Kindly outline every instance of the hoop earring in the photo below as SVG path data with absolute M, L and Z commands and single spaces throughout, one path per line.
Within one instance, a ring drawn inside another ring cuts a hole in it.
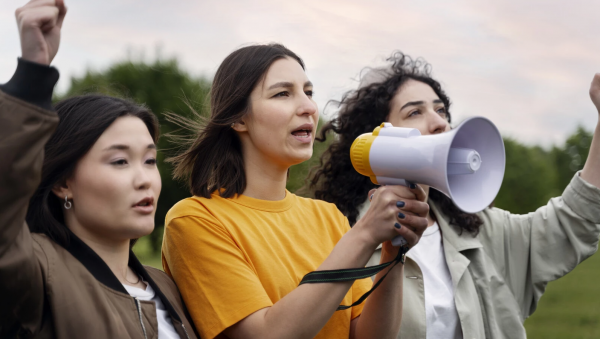
M 69 200 L 68 202 L 68 196 L 65 196 L 65 199 L 64 208 L 67 209 L 67 210 L 72 208 L 72 204 Z

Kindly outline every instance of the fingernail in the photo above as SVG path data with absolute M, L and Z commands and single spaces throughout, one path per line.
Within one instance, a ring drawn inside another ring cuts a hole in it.
M 403 219 L 405 218 L 405 215 L 401 212 L 398 213 L 398 218 Z
M 394 227 L 395 225 L 395 228 L 400 229 L 401 229 L 401 225 L 399 223 L 395 223 Z
M 369 198 L 370 201 L 373 199 L 374 195 L 373 193 Z
M 397 207 L 400 208 L 404 207 L 405 206 L 405 202 L 403 201 L 397 201 L 396 204 Z
M 413 183 L 409 183 L 409 188 L 411 189 L 415 189 L 417 187 L 416 184 Z

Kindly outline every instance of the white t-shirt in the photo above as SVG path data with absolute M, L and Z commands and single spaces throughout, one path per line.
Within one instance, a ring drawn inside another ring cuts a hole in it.
M 131 296 L 141 300 L 150 301 L 154 301 L 156 308 L 156 312 L 158 324 L 158 339 L 180 339 L 180 337 L 175 330 L 170 317 L 166 309 L 159 296 L 155 292 L 149 284 L 146 284 L 147 286 L 145 290 L 139 288 L 126 285 L 123 285 Z
M 417 263 L 423 274 L 427 329 L 426 334 L 427 339 L 462 339 L 463 337 L 459 319 L 454 300 L 454 291 L 451 276 L 446 262 L 442 244 L 441 233 L 437 222 L 426 229 L 418 244 L 414 247 L 410 249 L 407 255 Z

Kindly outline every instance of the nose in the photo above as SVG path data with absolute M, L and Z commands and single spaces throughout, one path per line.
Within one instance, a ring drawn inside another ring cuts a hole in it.
M 145 166 L 141 165 L 139 166 L 138 166 L 134 174 L 133 182 L 134 186 L 137 190 L 146 190 L 150 188 L 152 184 L 151 176 L 149 172 L 149 169 L 143 167 Z
M 307 115 L 311 116 L 316 114 L 318 111 L 317 105 L 316 104 L 308 95 L 304 94 L 304 95 L 300 97 L 300 101 L 298 107 L 297 114 L 300 115 Z
M 436 112 L 430 112 L 428 121 L 428 125 L 429 133 L 432 134 L 437 134 L 445 132 L 449 127 L 449 124 L 447 120 L 442 116 Z

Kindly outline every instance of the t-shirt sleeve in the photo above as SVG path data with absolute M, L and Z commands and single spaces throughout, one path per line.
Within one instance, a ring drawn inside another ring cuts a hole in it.
M 221 226 L 200 217 L 186 216 L 170 219 L 166 225 L 163 246 L 163 264 L 166 272 L 171 275 L 176 282 L 194 323 L 202 338 L 212 339 L 223 331 L 256 311 L 273 305 L 251 264 L 226 230 Z

